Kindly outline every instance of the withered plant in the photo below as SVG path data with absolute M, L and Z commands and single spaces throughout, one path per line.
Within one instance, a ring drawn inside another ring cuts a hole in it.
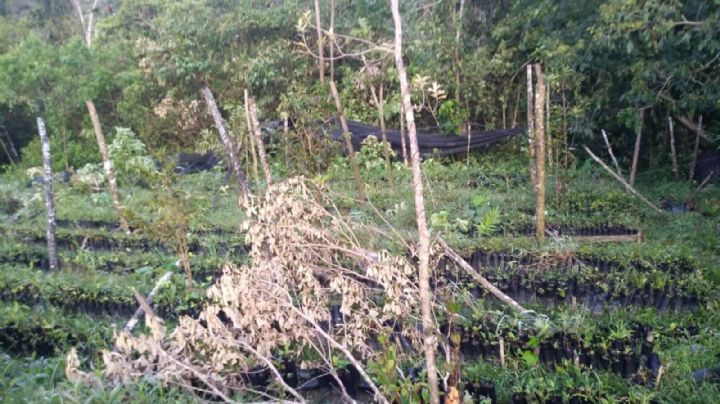
M 274 376 L 279 393 L 288 393 L 301 402 L 303 398 L 285 381 L 276 367 L 279 352 L 288 347 L 297 360 L 302 355 L 301 366 L 325 369 L 337 382 L 346 398 L 333 358 L 341 357 L 355 367 L 381 402 L 386 401 L 364 370 L 363 364 L 382 355 L 368 343 L 387 330 L 389 324 L 405 322 L 402 333 L 419 350 L 421 338 L 415 326 L 419 321 L 419 293 L 414 279 L 416 270 L 407 257 L 372 252 L 358 240 L 350 222 L 343 217 L 324 193 L 300 176 L 270 187 L 264 198 L 247 200 L 248 219 L 245 223 L 247 242 L 251 246 L 250 263 L 242 266 L 226 265 L 220 278 L 208 291 L 209 302 L 197 318 L 181 317 L 175 329 L 168 335 L 162 322 L 147 308 L 146 322 L 151 331 L 150 335 L 133 336 L 122 331 L 117 336 L 117 352 L 104 352 L 105 375 L 112 383 L 126 383 L 147 376 L 200 393 L 206 393 L 226 400 L 231 392 L 253 392 L 246 376 L 251 370 L 264 369 Z M 330 315 L 333 303 L 339 305 L 342 322 Z

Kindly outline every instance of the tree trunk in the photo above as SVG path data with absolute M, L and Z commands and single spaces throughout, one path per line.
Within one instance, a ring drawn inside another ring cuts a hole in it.
M 315 0 L 314 4 L 315 10 L 315 16 L 317 36 L 318 55 L 319 79 L 320 83 L 324 83 L 324 78 L 325 74 L 324 71 L 323 42 L 324 42 L 323 37 L 321 25 L 320 11 L 320 7 L 319 0 Z
M 629 180 L 629 184 L 634 187 L 638 164 L 642 137 L 642 133 L 644 117 L 644 109 L 640 109 L 640 119 L 639 126 L 637 130 L 636 139 L 631 169 Z
M 200 90 L 206 102 L 209 111 L 213 118 L 225 150 L 228 156 L 230 165 L 242 194 L 246 198 L 250 197 L 252 194 L 249 188 L 246 177 L 242 170 L 232 141 L 228 133 L 223 120 L 212 93 L 208 87 L 206 85 Z
M 427 226 L 423 192 L 423 185 L 418 142 L 407 76 L 402 56 L 402 25 L 399 10 L 398 0 L 391 0 L 391 4 L 395 30 L 395 39 L 394 56 L 400 83 L 402 103 L 407 122 L 411 153 L 411 159 L 415 205 L 419 237 L 418 250 L 418 276 L 420 291 L 423 333 L 423 342 L 431 404 L 440 404 L 437 369 L 435 361 L 435 350 L 436 346 L 435 327 L 432 312 L 432 293 L 430 289 L 429 272 L 429 231 Z
M 696 134 L 691 162 L 688 179 L 692 180 L 694 175 L 695 167 L 697 163 L 697 159 L 699 150 L 700 138 L 703 134 L 702 123 L 702 116 L 700 116 L 698 120 Z
M 545 236 L 545 181 L 546 177 L 545 168 L 545 121 L 544 117 L 545 95 L 545 85 L 541 64 L 535 64 L 535 73 L 537 82 L 536 86 L 535 101 L 535 139 L 537 148 L 536 152 L 537 182 L 535 187 L 536 191 L 536 237 L 538 242 L 544 242 Z
M 343 110 L 341 101 L 334 81 L 330 81 L 330 88 L 340 119 L 343 131 L 343 136 L 345 140 L 348 152 L 348 156 L 353 172 L 359 199 L 363 201 L 367 201 L 367 197 L 365 193 L 364 186 L 358 165 L 356 159 L 355 161 L 354 149 L 351 141 L 349 127 L 345 116 Z
M 678 165 L 676 149 L 675 145 L 674 124 L 672 118 L 668 116 L 669 127 L 670 143 L 671 151 L 672 171 L 675 178 L 679 178 L 679 169 Z
M 262 138 L 261 131 L 257 115 L 257 107 L 254 98 L 250 97 L 246 88 L 244 94 L 245 96 L 246 112 L 248 116 L 249 129 L 254 135 L 256 145 L 260 161 L 268 186 L 272 185 L 272 175 L 267 160 L 266 152 Z
M 104 170 L 107 178 L 114 206 L 118 216 L 121 228 L 127 233 L 129 233 L 129 226 L 124 214 L 124 208 L 121 203 L 121 200 L 114 171 L 112 160 L 110 159 L 105 138 L 93 100 L 87 100 L 86 104 L 93 126 L 97 142 L 103 161 Z
M 533 81 L 532 64 L 528 63 L 527 66 L 527 119 L 528 141 L 528 148 L 530 159 L 530 173 L 532 185 L 535 188 L 537 184 L 537 170 L 535 154 L 536 153 L 535 146 L 535 137 L 533 109 L 534 101 Z
M 47 221 L 46 238 L 48 251 L 49 267 L 51 271 L 57 271 L 59 267 L 55 229 L 56 227 L 56 219 L 53 192 L 53 178 L 51 164 L 50 146 L 46 131 L 45 123 L 42 118 L 38 117 L 37 122 L 38 130 L 42 145 L 42 152 L 44 171 L 44 177 L 45 199 L 47 214 Z

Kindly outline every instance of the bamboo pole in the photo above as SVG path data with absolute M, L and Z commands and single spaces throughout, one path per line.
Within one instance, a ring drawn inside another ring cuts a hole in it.
M 48 251 L 49 267 L 51 271 L 57 271 L 59 268 L 59 263 L 57 251 L 56 234 L 55 230 L 56 226 L 56 218 L 53 191 L 53 176 L 52 172 L 49 140 L 46 131 L 45 123 L 42 118 L 38 117 L 37 122 L 38 130 L 42 146 L 42 152 L 44 171 L 44 178 L 45 200 L 47 215 L 47 221 L 46 238 Z

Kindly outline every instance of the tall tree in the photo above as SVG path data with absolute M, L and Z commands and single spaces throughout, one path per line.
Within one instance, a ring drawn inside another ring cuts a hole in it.
M 407 75 L 403 59 L 402 46 L 402 23 L 399 8 L 398 0 L 391 0 L 391 5 L 395 31 L 395 37 L 394 56 L 400 84 L 402 103 L 406 119 L 411 152 L 411 160 L 416 216 L 419 236 L 418 251 L 418 267 L 423 333 L 423 342 L 431 404 L 439 404 L 440 400 L 437 369 L 435 361 L 435 351 L 436 347 L 435 326 L 432 313 L 432 297 L 430 286 L 429 258 L 430 254 L 429 243 L 429 232 L 427 224 L 423 192 L 423 184 L 417 135 Z

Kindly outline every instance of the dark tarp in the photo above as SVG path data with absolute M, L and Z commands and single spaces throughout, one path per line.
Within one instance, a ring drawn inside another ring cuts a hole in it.
M 418 140 L 421 156 L 438 155 L 453 155 L 467 152 L 468 148 L 472 151 L 481 148 L 486 147 L 510 137 L 522 134 L 526 131 L 522 128 L 513 128 L 515 129 L 484 131 L 473 131 L 470 136 L 445 135 L 440 133 L 418 133 Z M 348 128 L 352 135 L 351 139 L 354 149 L 358 151 L 364 139 L 372 135 L 381 141 L 382 137 L 380 128 L 354 121 L 348 121 Z M 402 154 L 402 144 L 399 130 L 386 129 L 386 137 L 392 148 L 398 153 Z M 342 129 L 335 125 L 329 132 L 333 139 L 342 141 Z M 406 131 L 406 149 L 409 157 L 409 142 Z

